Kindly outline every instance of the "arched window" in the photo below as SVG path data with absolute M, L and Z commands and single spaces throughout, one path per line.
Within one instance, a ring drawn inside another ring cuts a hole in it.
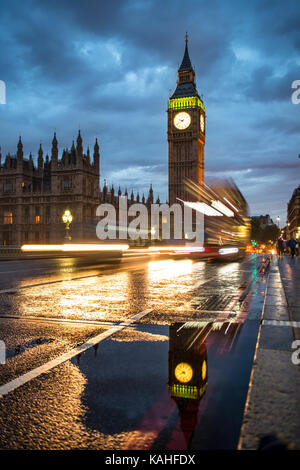
M 25 220 L 25 224 L 29 224 L 30 222 L 30 214 L 29 207 L 26 207 L 25 210 L 24 216 Z
M 40 208 L 37 206 L 36 205 L 35 212 L 35 223 L 38 224 L 40 223 Z
M 51 220 L 51 210 L 50 206 L 47 206 L 46 209 L 46 224 L 50 224 Z
M 69 176 L 65 177 L 64 176 L 63 185 L 63 189 L 66 191 L 70 190 L 71 186 L 71 181 Z
M 4 211 L 3 222 L 4 224 L 9 225 L 13 224 L 13 213 L 10 211 Z
M 10 181 L 6 181 L 5 188 L 5 192 L 12 192 L 13 188 L 12 182 Z

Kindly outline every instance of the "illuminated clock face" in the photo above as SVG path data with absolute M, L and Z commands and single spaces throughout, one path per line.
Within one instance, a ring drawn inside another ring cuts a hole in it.
M 176 114 L 174 118 L 174 124 L 177 129 L 182 130 L 188 128 L 191 123 L 191 117 L 188 113 L 184 112 L 180 112 Z
M 200 128 L 202 133 L 204 133 L 205 126 L 205 122 L 203 114 L 201 114 L 200 117 Z
M 193 376 L 193 370 L 191 366 L 187 363 L 182 362 L 177 365 L 175 369 L 175 376 L 178 381 L 182 383 L 189 383 Z

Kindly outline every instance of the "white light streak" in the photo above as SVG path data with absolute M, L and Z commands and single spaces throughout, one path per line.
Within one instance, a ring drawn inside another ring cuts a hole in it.
M 206 248 L 198 246 L 196 247 L 188 246 L 152 246 L 148 248 L 149 251 L 154 252 L 160 252 L 169 251 L 186 253 L 187 252 L 204 252 Z
M 216 209 L 223 213 L 225 215 L 229 217 L 234 217 L 234 212 L 226 206 L 223 203 L 218 200 L 213 200 L 212 202 L 212 206 Z
M 195 202 L 188 202 L 184 201 L 184 204 L 201 213 L 208 216 L 222 216 L 223 214 L 205 203 Z
M 219 254 L 222 255 L 237 253 L 240 250 L 237 248 L 231 247 L 233 248 L 223 248 L 219 249 Z
M 239 211 L 225 196 L 224 199 L 229 205 L 231 205 L 236 212 L 240 212 Z
M 221 232 L 229 235 L 234 236 L 234 234 L 233 233 L 222 230 L 221 231 Z
M 47 251 L 76 252 L 85 252 L 116 251 L 125 251 L 130 247 L 127 245 L 121 245 L 113 244 L 109 245 L 101 244 L 103 245 L 89 244 L 64 244 L 62 245 L 25 245 L 21 246 L 21 251 L 26 252 L 31 252 L 29 251 L 35 252 L 42 251 L 47 252 Z

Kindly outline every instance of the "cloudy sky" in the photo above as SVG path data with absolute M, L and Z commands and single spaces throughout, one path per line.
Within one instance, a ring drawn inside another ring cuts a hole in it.
M 203 95 L 207 116 L 205 167 L 208 175 L 232 176 L 248 201 L 252 215 L 269 213 L 275 218 L 279 214 L 283 223 L 286 218 L 286 205 L 294 188 L 300 184 L 300 105 L 291 104 L 292 82 L 300 79 L 300 8 L 298 0 L 259 0 L 250 2 L 239 0 L 163 0 L 50 0 L 0 0 L 0 79 L 7 83 L 7 103 L 0 106 L 0 142 L 2 154 L 15 153 L 18 136 L 22 136 L 25 155 L 31 151 L 35 157 L 41 141 L 45 152 L 50 152 L 52 136 L 55 129 L 61 149 L 70 146 L 80 127 L 85 146 L 93 146 L 96 135 L 100 141 L 101 161 L 101 185 L 105 177 L 109 184 L 147 192 L 150 182 L 162 201 L 167 198 L 167 166 L 166 111 L 169 92 L 175 88 L 178 68 L 184 52 L 184 35 L 188 30 L 190 56 L 195 69 L 198 92 Z

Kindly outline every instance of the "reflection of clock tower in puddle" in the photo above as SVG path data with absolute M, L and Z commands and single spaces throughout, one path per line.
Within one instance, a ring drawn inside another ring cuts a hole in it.
M 188 447 L 197 424 L 197 415 L 200 402 L 205 392 L 207 384 L 207 353 L 205 344 L 205 340 L 207 333 L 205 328 L 198 326 L 195 322 L 191 323 L 175 323 L 170 325 L 169 362 L 169 388 L 171 396 L 178 406 L 179 414 L 179 426 L 184 435 L 188 449 Z
M 178 72 L 177 88 L 169 100 L 168 113 L 168 133 L 169 155 L 169 203 L 172 204 L 176 202 L 176 197 L 185 200 L 194 200 L 185 190 L 183 182 L 185 178 L 190 179 L 199 184 L 202 185 L 204 181 L 204 155 L 205 133 L 205 110 L 201 99 L 196 89 L 195 78 L 195 74 L 190 59 L 188 51 L 188 41 L 186 36 L 186 43 L 184 56 Z

